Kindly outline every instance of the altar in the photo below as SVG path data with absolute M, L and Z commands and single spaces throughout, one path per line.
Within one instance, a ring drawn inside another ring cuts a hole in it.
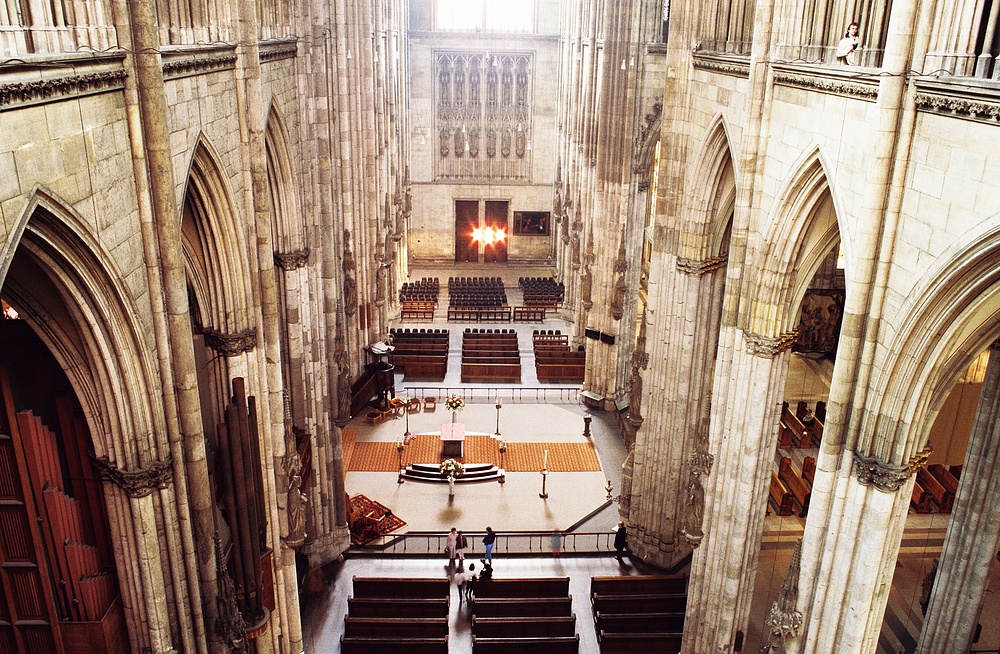
M 441 424 L 441 430 L 442 456 L 448 458 L 460 458 L 464 456 L 465 427 L 464 423 L 449 423 Z

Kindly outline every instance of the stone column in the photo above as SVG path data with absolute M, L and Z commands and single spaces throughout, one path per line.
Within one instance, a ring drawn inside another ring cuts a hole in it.
M 957 493 L 917 650 L 918 654 L 932 654 L 965 651 L 971 644 L 989 581 L 990 570 L 1000 539 L 1000 449 L 1000 342 L 994 342 L 991 347 L 990 356 Z
M 683 653 L 731 652 L 738 633 L 745 630 L 755 581 L 757 561 L 776 446 L 775 427 L 779 419 L 790 348 L 795 340 L 795 332 L 770 338 L 737 329 L 737 341 L 724 395 L 713 404 L 711 453 L 715 461 L 715 472 L 705 478 L 705 524 L 710 526 L 694 555 L 689 587 Z

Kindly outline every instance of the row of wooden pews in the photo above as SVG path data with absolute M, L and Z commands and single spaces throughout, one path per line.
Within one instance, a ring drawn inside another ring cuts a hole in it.
M 480 580 L 473 584 L 472 616 L 473 654 L 577 654 L 579 650 L 579 636 L 576 630 L 576 618 L 572 610 L 572 598 L 569 593 L 569 577 L 553 577 L 549 578 L 520 578 Z
M 394 350 L 389 354 L 389 361 L 404 373 L 406 380 L 415 378 L 426 379 L 443 380 L 447 372 L 449 344 L 449 331 L 445 329 L 419 330 L 389 329 Z
M 518 335 L 515 331 L 487 332 L 471 332 L 467 330 L 463 335 L 461 370 L 461 379 L 462 383 L 477 382 L 490 382 L 521 383 L 521 368 Z
M 394 654 L 400 652 L 411 654 L 448 654 L 448 622 L 451 587 L 449 578 L 383 578 L 354 576 L 353 581 L 353 594 L 348 597 L 348 613 L 345 617 L 345 631 L 341 638 L 341 654 Z
M 784 516 L 791 515 L 796 512 L 795 506 L 799 507 L 798 516 L 803 517 L 807 516 L 815 473 L 815 459 L 807 456 L 803 461 L 801 474 L 795 470 L 789 457 L 781 457 L 777 471 L 772 471 L 770 486 L 770 500 L 773 508 L 778 515 Z
M 582 383 L 585 377 L 586 361 L 586 351 L 571 351 L 568 335 L 548 333 L 541 333 L 536 329 L 532 335 L 536 374 L 539 382 L 559 382 Z
M 638 576 L 609 576 L 591 577 L 590 596 L 594 619 L 602 654 L 617 654 L 625 652 L 655 652 L 659 654 L 673 654 L 680 651 L 686 606 L 687 576 L 642 575 Z
M 930 513 L 934 512 L 945 513 L 951 512 L 958 487 L 958 482 L 961 475 L 962 465 L 956 465 L 948 467 L 941 464 L 932 464 L 918 468 L 911 498 L 911 505 L 916 513 Z
M 817 402 L 815 410 L 810 409 L 805 401 L 799 401 L 793 414 L 787 402 L 783 403 L 778 429 L 779 448 L 788 449 L 795 447 L 806 448 L 818 448 L 822 438 L 823 426 L 826 416 L 826 407 L 824 402 Z

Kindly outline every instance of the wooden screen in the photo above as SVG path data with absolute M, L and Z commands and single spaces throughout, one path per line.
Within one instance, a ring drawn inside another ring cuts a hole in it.
M 479 227 L 479 202 L 474 200 L 455 200 L 455 262 L 479 262 L 479 243 L 472 240 L 473 231 Z
M 509 232 L 508 227 L 508 201 L 492 201 L 488 200 L 485 204 L 485 228 L 492 228 L 494 235 L 502 231 L 504 239 L 495 238 L 492 244 L 484 244 L 484 262 L 507 262 L 507 241 L 506 236 Z

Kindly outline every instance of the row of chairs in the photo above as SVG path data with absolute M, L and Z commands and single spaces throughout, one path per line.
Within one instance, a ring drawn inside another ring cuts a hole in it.
M 439 294 L 439 283 L 437 278 L 425 278 L 416 282 L 404 282 L 399 292 L 399 298 L 400 302 L 413 301 L 418 301 L 437 302 Z
M 446 329 L 431 328 L 427 329 L 423 328 L 390 328 L 389 333 L 394 335 L 397 334 L 441 334 L 448 335 L 450 330 Z
M 495 294 L 470 294 L 466 293 L 451 295 L 449 299 L 449 306 L 453 308 L 465 307 L 480 308 L 487 307 L 485 308 L 503 307 L 508 305 L 506 294 L 502 293 Z
M 553 335 L 560 335 L 562 331 L 558 329 L 554 330 L 543 330 L 535 329 L 533 331 L 533 335 L 546 335 L 544 334 Z
M 502 278 L 498 277 L 449 277 L 448 289 L 455 288 L 504 288 L 504 284 Z

